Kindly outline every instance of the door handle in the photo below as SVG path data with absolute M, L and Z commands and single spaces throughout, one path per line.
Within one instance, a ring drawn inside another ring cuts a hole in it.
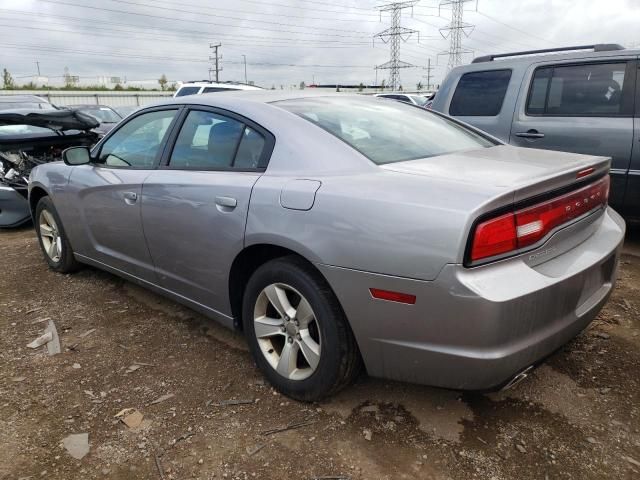
M 234 197 L 220 196 L 216 196 L 215 201 L 216 205 L 223 207 L 226 207 L 232 209 L 236 207 L 237 205 L 237 199 L 233 198 Z
M 125 203 L 131 205 L 135 204 L 138 198 L 137 193 L 135 192 L 124 192 L 123 196 L 124 196 Z
M 535 139 L 540 138 L 544 138 L 544 133 L 539 132 L 535 129 L 531 129 L 526 132 L 519 132 L 514 134 L 518 137 Z

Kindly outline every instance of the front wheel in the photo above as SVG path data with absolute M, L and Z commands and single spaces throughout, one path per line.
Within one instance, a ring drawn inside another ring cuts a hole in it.
M 296 257 L 285 257 L 268 262 L 256 270 L 248 282 L 243 301 L 243 327 L 253 356 L 258 366 L 273 385 L 284 394 L 298 400 L 313 401 L 332 395 L 353 381 L 360 369 L 361 361 L 355 340 L 336 297 L 320 274 L 304 261 Z
M 50 198 L 46 196 L 40 199 L 36 207 L 35 222 L 35 227 L 41 249 L 48 264 L 51 269 L 57 272 L 64 273 L 70 273 L 78 269 L 80 265 L 75 258 L 71 246 L 63 228 L 62 223 Z

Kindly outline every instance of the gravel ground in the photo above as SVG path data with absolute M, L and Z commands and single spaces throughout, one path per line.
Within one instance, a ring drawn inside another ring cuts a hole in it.
M 189 310 L 106 273 L 88 268 L 72 276 L 54 274 L 45 267 L 32 230 L 0 231 L 0 461 L 0 479 L 181 479 L 185 478 L 272 479 L 466 479 L 565 478 L 569 479 L 640 478 L 640 264 L 638 231 L 632 232 L 615 293 L 595 323 L 533 373 L 532 377 L 509 392 L 474 395 L 360 377 L 356 384 L 329 401 L 319 404 L 303 404 L 279 395 L 266 384 L 252 362 L 242 338 Z M 43 333 L 49 319 L 55 321 L 63 353 L 48 357 L 45 347 L 33 350 L 25 346 Z M 62 443 L 70 435 L 87 433 L 90 451 L 81 459 L 72 458 Z M 142 415 L 126 416 L 129 427 L 116 415 L 125 409 L 134 409 Z

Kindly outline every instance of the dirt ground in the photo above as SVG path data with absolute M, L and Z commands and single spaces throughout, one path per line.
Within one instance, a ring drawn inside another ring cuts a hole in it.
M 269 479 L 565 479 L 640 478 L 640 255 L 640 231 L 631 232 L 616 291 L 600 316 L 586 331 L 536 370 L 532 377 L 509 392 L 475 395 L 371 379 L 365 376 L 334 399 L 320 404 L 301 404 L 275 393 L 264 381 L 252 362 L 242 338 L 189 310 L 106 273 L 89 268 L 69 277 L 48 271 L 31 228 L 0 232 L 0 479 L 182 479 L 186 478 Z M 62 354 L 47 356 L 45 346 L 33 351 L 25 346 L 43 333 L 48 318 L 55 322 L 62 346 Z M 61 443 L 69 434 L 88 433 L 90 452 L 80 460 L 72 458 Z M 136 409 L 144 416 L 140 425 L 130 428 L 114 416 L 126 408 Z M 224 405 L 230 399 L 249 403 Z M 273 432 L 288 425 L 296 428 Z

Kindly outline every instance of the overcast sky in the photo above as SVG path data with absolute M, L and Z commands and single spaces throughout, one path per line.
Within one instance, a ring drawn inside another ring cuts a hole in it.
M 390 27 L 389 13 L 379 14 L 376 7 L 385 3 L 372 0 L 180 0 L 0 0 L 0 68 L 8 68 L 18 83 L 28 82 L 37 71 L 37 61 L 42 75 L 50 78 L 51 83 L 61 83 L 65 66 L 84 83 L 95 83 L 98 76 L 119 76 L 130 81 L 149 80 L 151 84 L 164 73 L 170 81 L 208 78 L 210 43 L 221 43 L 222 65 L 221 80 L 244 80 L 243 54 L 247 56 L 247 79 L 265 87 L 306 83 L 373 83 L 376 79 L 375 65 L 389 61 L 389 46 L 378 39 L 373 41 L 373 34 Z M 537 48 L 597 43 L 620 43 L 626 46 L 640 46 L 640 0 L 480 0 L 467 2 L 464 21 L 475 26 L 462 45 L 475 53 L 464 56 L 467 63 L 474 55 Z M 450 48 L 438 28 L 448 26 L 451 10 L 438 7 L 439 0 L 421 0 L 402 13 L 402 26 L 419 31 L 401 45 L 401 59 L 417 66 L 400 72 L 404 89 L 413 89 L 419 81 L 425 82 L 427 59 L 431 59 L 437 84 L 446 72 L 447 56 L 438 54 Z M 388 76 L 388 71 L 379 70 L 378 81 Z

